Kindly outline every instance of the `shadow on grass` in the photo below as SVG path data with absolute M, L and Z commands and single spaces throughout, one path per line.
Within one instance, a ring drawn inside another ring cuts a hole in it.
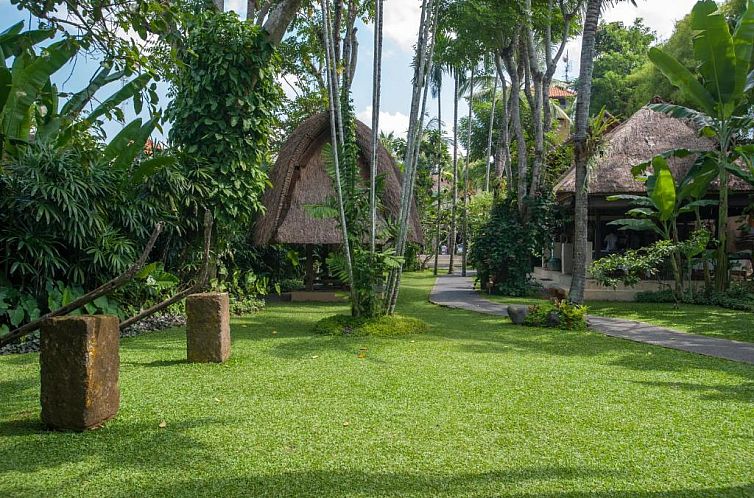
M 666 389 L 674 389 L 698 393 L 702 399 L 721 401 L 734 401 L 748 403 L 754 403 L 754 381 L 744 382 L 738 385 L 711 385 L 687 382 L 636 381 L 631 381 L 639 384 Z
M 287 471 L 269 474 L 251 474 L 228 477 L 208 477 L 175 481 L 165 484 L 153 481 L 142 482 L 130 489 L 119 488 L 116 496 L 355 496 L 439 496 L 470 495 L 476 493 L 493 493 L 508 486 L 540 481 L 570 481 L 583 479 L 587 482 L 595 479 L 617 477 L 617 471 L 589 467 L 541 466 L 497 470 L 487 472 L 448 474 L 429 474 L 402 472 L 367 472 L 359 470 L 311 470 Z M 35 492 L 31 483 L 26 492 Z
M 158 427 L 159 419 L 152 424 L 140 423 L 121 423 L 116 419 L 100 429 L 78 433 L 49 431 L 45 429 L 40 419 L 25 419 L 0 422 L 0 433 L 3 437 L 20 436 L 14 443 L 0 448 L 0 474 L 7 472 L 33 472 L 41 469 L 73 464 L 95 456 L 108 468 L 128 467 L 148 469 L 180 469 L 188 466 L 187 462 L 209 457 L 217 449 L 208 447 L 187 434 L 189 430 L 197 428 L 202 429 L 214 425 L 224 425 L 224 420 L 212 418 L 201 418 L 170 423 L 164 430 Z
M 120 491 L 120 497 L 141 494 L 167 496 L 187 495 L 196 496 L 247 494 L 253 496 L 404 496 L 478 496 L 546 496 L 566 498 L 591 498 L 654 497 L 683 498 L 698 496 L 749 496 L 754 490 L 754 484 L 709 488 L 683 489 L 663 491 L 619 490 L 593 491 L 589 489 L 597 479 L 615 477 L 617 472 L 598 468 L 543 466 L 500 470 L 487 472 L 432 475 L 413 473 L 320 470 L 312 471 L 292 471 L 267 475 L 246 475 L 230 478 L 193 479 L 162 486 L 152 482 L 141 483 L 138 488 Z M 576 488 L 582 487 L 588 489 L 583 491 L 554 491 L 550 489 L 543 492 L 505 490 L 511 486 L 524 487 L 529 483 L 535 483 L 537 489 L 548 488 L 548 481 L 563 481 Z M 573 482 L 584 479 L 583 484 Z

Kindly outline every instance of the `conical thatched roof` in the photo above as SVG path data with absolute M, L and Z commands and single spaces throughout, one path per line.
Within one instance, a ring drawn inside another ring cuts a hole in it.
M 262 245 L 273 243 L 312 244 L 342 244 L 342 235 L 335 219 L 314 219 L 304 206 L 324 204 L 328 198 L 336 198 L 334 187 L 326 171 L 322 153 L 323 146 L 330 141 L 330 126 L 329 113 L 323 112 L 310 117 L 299 126 L 283 146 L 276 161 L 269 174 L 272 185 L 263 195 L 263 203 L 267 209 L 266 213 L 256 224 L 253 236 L 255 244 Z M 384 188 L 381 199 L 386 212 L 378 214 L 378 224 L 385 227 L 385 215 L 395 221 L 399 215 L 401 183 L 399 170 L 388 151 L 380 144 L 378 151 L 378 175 L 384 175 Z M 360 151 L 359 162 L 362 176 L 368 183 L 371 152 L 371 128 L 357 120 L 356 139 Z M 415 204 L 410 217 L 409 239 L 415 242 L 422 242 L 421 227 Z
M 589 174 L 589 191 L 591 195 L 638 194 L 646 192 L 645 184 L 636 180 L 630 171 L 632 167 L 648 160 L 661 153 L 680 148 L 709 151 L 716 148 L 716 143 L 711 139 L 699 136 L 698 132 L 690 123 L 656 112 L 644 107 L 626 121 L 606 135 L 601 156 L 596 159 L 595 165 Z M 573 167 L 561 178 L 555 188 L 558 197 L 566 197 L 575 193 L 575 171 Z M 694 155 L 683 159 L 672 158 L 669 162 L 676 180 L 682 178 L 696 161 Z M 730 182 L 732 191 L 750 191 L 752 187 L 735 177 Z M 718 184 L 713 184 L 712 188 L 716 189 Z

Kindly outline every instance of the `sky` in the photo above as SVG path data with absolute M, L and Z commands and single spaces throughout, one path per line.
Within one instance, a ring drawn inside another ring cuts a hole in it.
M 409 121 L 408 117 L 411 101 L 411 90 L 413 46 L 416 42 L 420 11 L 420 0 L 385 0 L 382 96 L 380 115 L 380 130 L 386 133 L 392 132 L 399 136 L 405 136 Z M 605 21 L 622 21 L 630 25 L 638 17 L 643 18 L 646 25 L 656 31 L 660 40 L 666 40 L 672 33 L 675 22 L 690 12 L 696 0 L 637 0 L 637 8 L 627 2 L 622 2 L 606 10 L 603 17 Z M 353 88 L 353 98 L 357 117 L 367 124 L 371 123 L 373 44 L 374 32 L 372 26 L 361 25 L 359 30 L 360 40 L 359 60 Z M 96 69 L 97 61 L 84 60 L 69 68 L 65 68 L 56 75 L 56 82 L 63 91 L 75 91 L 84 87 Z M 0 0 L 0 31 L 22 19 L 29 25 L 29 15 L 10 4 L 10 0 Z M 452 123 L 453 96 L 451 79 L 447 76 L 441 96 L 444 124 Z M 570 40 L 567 48 L 570 60 L 569 74 L 572 78 L 578 75 L 581 39 Z M 226 10 L 233 10 L 244 16 L 246 0 L 226 0 Z M 437 116 L 437 100 L 430 100 L 427 105 L 429 114 L 425 121 Z M 459 103 L 459 113 L 462 117 L 468 113 L 468 106 L 462 99 Z M 111 123 L 106 128 L 110 136 L 120 128 L 120 123 Z M 162 106 L 167 104 L 165 85 L 160 88 Z M 564 67 L 562 63 L 557 77 L 563 78 Z M 118 83 L 113 83 L 111 92 L 116 90 Z M 127 112 L 127 117 L 133 117 L 133 112 Z

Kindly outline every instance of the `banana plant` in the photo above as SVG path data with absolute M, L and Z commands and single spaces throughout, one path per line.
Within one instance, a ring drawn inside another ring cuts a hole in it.
M 51 81 L 52 76 L 75 57 L 79 48 L 75 41 L 68 39 L 50 44 L 38 51 L 36 45 L 54 36 L 54 30 L 46 29 L 23 31 L 23 21 L 0 33 L 0 158 L 6 153 L 12 154 L 19 145 L 36 141 L 45 141 L 59 147 L 68 147 L 77 133 L 98 125 L 103 117 L 123 118 L 122 104 L 129 99 L 133 100 L 135 112 L 140 113 L 143 106 L 143 93 L 148 94 L 153 117 L 145 122 L 138 118 L 124 126 L 104 149 L 101 162 L 116 168 L 129 168 L 142 154 L 143 146 L 153 131 L 159 127 L 159 116 L 154 104 L 157 100 L 153 78 L 150 74 L 137 75 L 87 113 L 83 112 L 97 92 L 106 85 L 131 76 L 129 71 L 113 71 L 112 64 L 105 62 L 84 89 L 69 96 L 64 105 L 60 106 L 60 95 L 57 88 Z M 157 169 L 175 161 L 171 156 L 159 156 L 141 161 L 134 170 L 133 181 L 141 181 Z M 10 68 L 5 62 L 12 57 L 13 61 Z
M 680 89 L 695 106 L 691 108 L 670 104 L 653 104 L 649 108 L 677 118 L 693 120 L 706 136 L 716 138 L 720 146 L 716 161 L 720 183 L 719 202 L 718 250 L 717 259 L 716 284 L 718 290 L 724 290 L 728 284 L 727 232 L 729 177 L 731 170 L 736 171 L 736 166 L 731 153 L 736 137 L 743 135 L 754 126 L 754 120 L 748 115 L 750 94 L 754 87 L 754 71 L 752 65 L 752 53 L 754 49 L 754 0 L 746 0 L 747 7 L 732 34 L 723 14 L 714 0 L 703 0 L 698 2 L 692 10 L 691 19 L 694 35 L 693 42 L 695 59 L 699 62 L 698 70 L 694 73 L 669 54 L 658 48 L 651 48 L 649 58 L 672 84 Z
M 608 201 L 621 200 L 629 201 L 634 207 L 626 213 L 633 218 L 612 221 L 609 225 L 618 226 L 621 230 L 652 231 L 663 239 L 678 245 L 680 241 L 677 221 L 680 216 L 689 213 L 698 213 L 699 208 L 717 205 L 717 200 L 703 198 L 707 192 L 711 183 L 717 176 L 717 163 L 711 155 L 700 155 L 683 179 L 677 185 L 669 166 L 668 155 L 677 157 L 689 151 L 672 151 L 664 155 L 655 156 L 651 161 L 635 166 L 632 171 L 638 179 L 646 183 L 647 196 L 619 195 L 608 197 Z M 683 286 L 682 269 L 683 265 L 681 252 L 673 252 L 671 260 L 676 286 L 676 292 L 680 293 Z M 646 174 L 651 166 L 652 174 Z M 690 258 L 699 254 L 685 255 Z

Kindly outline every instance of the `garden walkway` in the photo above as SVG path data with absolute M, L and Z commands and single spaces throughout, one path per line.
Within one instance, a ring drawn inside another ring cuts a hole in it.
M 589 321 L 591 330 L 610 336 L 673 349 L 745 363 L 754 364 L 754 344 L 689 334 L 630 320 L 590 316 Z M 507 306 L 487 300 L 473 289 L 473 276 L 465 277 L 458 275 L 441 275 L 437 279 L 430 295 L 430 301 L 438 305 L 494 315 L 507 316 Z

